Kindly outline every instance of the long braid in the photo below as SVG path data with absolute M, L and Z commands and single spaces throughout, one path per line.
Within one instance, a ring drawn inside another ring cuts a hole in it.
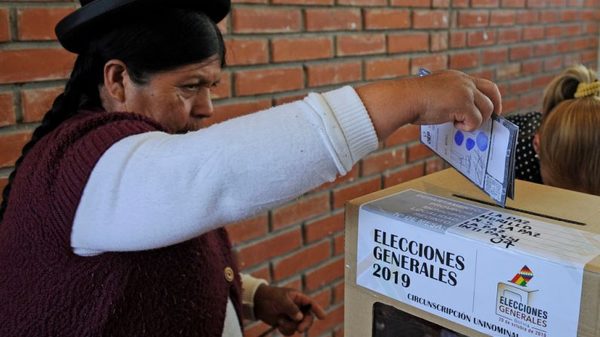
M 64 92 L 57 96 L 54 101 L 50 110 L 44 116 L 40 124 L 34 131 L 30 140 L 23 148 L 20 156 L 16 162 L 14 169 L 9 176 L 8 182 L 3 191 L 0 206 L 0 222 L 1 222 L 7 207 L 12 183 L 19 167 L 26 155 L 34 146 L 38 141 L 53 130 L 57 128 L 60 124 L 76 114 L 81 106 L 88 105 L 95 105 L 99 104 L 99 96 L 94 84 L 95 76 L 89 76 L 93 66 L 88 57 L 80 54 L 76 60 L 70 79 L 66 84 Z M 92 77 L 92 80 L 86 79 L 86 76 Z

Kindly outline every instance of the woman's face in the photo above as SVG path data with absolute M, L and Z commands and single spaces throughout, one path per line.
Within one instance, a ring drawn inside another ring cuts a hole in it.
M 137 84 L 130 80 L 125 81 L 125 98 L 124 102 L 126 111 L 133 112 L 147 116 L 159 122 L 170 131 L 180 133 L 197 130 L 201 127 L 201 120 L 214 114 L 211 98 L 211 89 L 219 83 L 221 72 L 221 64 L 219 59 L 215 57 L 201 63 L 191 64 L 167 71 L 151 75 L 145 84 Z

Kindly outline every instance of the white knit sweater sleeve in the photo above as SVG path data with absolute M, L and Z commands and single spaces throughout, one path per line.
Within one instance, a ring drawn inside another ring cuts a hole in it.
M 95 255 L 108 251 L 131 251 L 158 248 L 182 242 L 224 225 L 257 214 L 300 195 L 347 172 L 359 159 L 377 148 L 378 140 L 370 119 L 359 97 L 351 87 L 344 87 L 324 94 L 310 94 L 305 99 L 235 119 L 182 135 L 171 135 L 160 132 L 151 132 L 131 136 L 117 142 L 106 151 L 95 166 L 86 185 L 75 216 L 70 243 L 77 255 Z

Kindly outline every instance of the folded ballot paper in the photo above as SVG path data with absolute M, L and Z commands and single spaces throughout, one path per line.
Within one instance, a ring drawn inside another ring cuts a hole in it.
M 500 116 L 494 115 L 478 129 L 471 132 L 465 132 L 454 127 L 453 122 L 437 125 L 421 125 L 420 140 L 433 151 L 491 197 L 498 205 L 505 207 L 507 197 L 514 199 L 515 159 L 518 131 L 518 126 Z M 428 71 L 420 68 L 419 76 L 428 75 Z

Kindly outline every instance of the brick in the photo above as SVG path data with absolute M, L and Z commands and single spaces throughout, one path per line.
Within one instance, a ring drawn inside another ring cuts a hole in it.
M 560 12 L 558 11 L 544 11 L 540 13 L 540 22 L 545 23 L 556 23 L 560 21 Z
M 484 50 L 482 54 L 482 64 L 484 65 L 497 64 L 505 63 L 508 59 L 508 50 L 507 48 L 504 48 L 500 49 Z
M 545 59 L 543 67 L 544 71 L 549 71 L 558 70 L 562 68 L 563 68 L 563 64 L 561 55 L 556 57 L 553 57 Z
M 324 320 L 316 320 L 311 328 L 306 335 L 309 337 L 315 337 L 324 335 L 325 333 L 334 329 L 338 326 L 341 330 L 344 319 L 344 308 L 342 304 L 340 306 L 330 310 Z
M 11 92 L 0 92 L 0 127 L 15 124 L 16 121 L 14 105 L 14 94 Z
M 521 72 L 520 69 L 520 64 L 518 63 L 511 63 L 509 64 L 499 65 L 496 69 L 496 76 L 497 80 L 502 80 L 506 79 L 515 78 L 519 76 Z
M 578 24 L 573 24 L 575 25 L 571 25 L 565 26 L 565 35 L 567 36 L 571 36 L 580 35 L 582 31 L 582 27 Z
M 462 53 L 453 55 L 450 55 L 450 69 L 458 69 L 460 70 L 464 69 L 477 67 L 479 64 L 479 54 L 475 52 L 470 52 L 466 53 Z
M 245 115 L 251 113 L 256 112 L 270 108 L 272 105 L 270 100 L 254 100 L 249 102 L 245 102 L 228 104 L 215 106 L 215 111 L 213 115 L 209 118 L 204 120 L 203 125 L 205 127 L 233 118 Z
M 415 75 L 420 67 L 424 67 L 430 70 L 430 71 L 434 71 L 448 68 L 447 67 L 448 61 L 448 56 L 444 54 L 431 54 L 426 56 L 414 57 L 411 64 L 411 73 Z
M 539 26 L 535 27 L 524 27 L 523 30 L 523 37 L 522 35 L 523 40 L 527 41 L 532 40 L 536 40 L 544 38 L 544 27 L 542 26 Z
M 386 39 L 384 34 L 362 34 L 360 35 L 345 35 L 337 37 L 336 46 L 337 56 L 367 55 L 376 54 L 383 54 L 386 50 Z
M 242 34 L 245 33 L 273 33 L 296 32 L 300 31 L 302 23 L 301 11 L 299 8 L 293 9 L 284 9 L 268 7 L 256 8 L 235 8 L 231 11 L 233 32 Z
M 67 79 L 73 65 L 75 55 L 68 52 L 62 49 L 26 49 L 22 50 L 0 50 L 0 84 L 31 82 L 47 80 Z
M 328 288 L 325 288 L 320 291 L 308 295 L 324 309 L 326 310 L 331 306 L 332 300 L 332 289 Z
M 388 44 L 387 48 L 389 53 L 403 53 L 425 51 L 429 50 L 429 33 L 413 32 L 409 32 L 410 33 L 390 34 L 388 36 Z
M 484 27 L 488 26 L 490 18 L 489 17 L 490 15 L 488 11 L 476 10 L 461 10 L 458 14 L 458 26 L 461 28 L 477 28 Z
M 248 219 L 243 220 L 238 222 L 226 225 L 226 228 L 229 233 L 229 237 L 234 245 L 247 241 L 261 237 L 268 233 L 268 215 L 267 213 Z
M 516 20 L 518 24 L 534 24 L 539 22 L 539 13 L 535 11 L 529 10 L 525 11 L 517 11 L 516 16 Z
M 527 0 L 527 6 L 530 8 L 537 8 L 546 7 L 548 1 L 546 0 Z
M 300 89 L 304 87 L 302 67 L 290 67 L 288 68 L 275 68 L 255 70 L 248 70 L 236 72 L 234 75 L 235 91 L 237 96 L 243 96 L 267 93 L 283 92 L 283 91 Z
M 528 91 L 531 89 L 531 81 L 528 79 L 524 80 L 516 81 L 509 83 L 509 90 L 511 93 L 518 94 Z
M 469 6 L 469 0 L 452 0 L 452 6 L 455 8 L 465 8 Z
M 516 21 L 515 12 L 516 11 L 508 10 L 501 10 L 497 11 L 492 11 L 490 15 L 490 26 L 509 26 L 514 25 Z
M 390 135 L 385 141 L 385 147 L 387 148 L 408 143 L 411 142 L 418 141 L 420 137 L 420 127 L 417 125 L 410 125 L 410 124 L 402 127 L 397 130 Z
M 306 242 L 309 243 L 317 241 L 327 237 L 344 230 L 344 212 L 338 212 L 337 214 L 329 215 L 323 218 L 317 220 L 309 221 L 304 225 L 304 234 Z
M 516 111 L 518 103 L 518 99 L 517 99 L 513 97 L 503 97 L 503 101 L 502 103 L 503 109 L 503 113 L 506 114 L 510 114 Z
M 522 45 L 524 46 L 519 46 L 511 48 L 510 51 L 510 60 L 513 61 L 529 58 L 533 55 L 533 49 L 531 45 Z
M 292 255 L 277 260 L 273 262 L 273 275 L 275 282 L 289 277 L 308 268 L 312 267 L 328 259 L 331 255 L 331 247 L 329 241 L 324 241 L 308 247 L 305 247 L 298 251 L 292 253 Z
M 363 195 L 377 191 L 381 188 L 380 177 L 375 177 L 373 178 L 361 180 L 355 183 L 334 189 L 333 192 L 333 205 L 334 209 L 337 209 L 343 207 L 346 201 L 356 198 Z
M 430 7 L 431 1 L 432 0 L 391 0 L 390 4 L 392 5 L 390 6 L 409 7 Z
M 507 29 L 499 30 L 497 33 L 498 37 L 497 42 L 499 44 L 507 44 L 511 43 L 518 42 L 522 39 L 521 38 L 522 33 L 520 28 L 510 28 L 512 29 Z
M 388 0 L 337 0 L 337 4 L 342 5 L 364 6 L 381 6 L 386 5 L 387 1 Z
M 572 48 L 572 44 L 570 40 L 563 40 L 565 41 L 560 41 L 557 45 L 557 50 L 561 53 L 563 53 L 570 52 Z
M 247 268 L 269 260 L 275 257 L 283 255 L 299 248 L 302 243 L 302 239 L 300 229 L 299 228 L 281 233 L 277 235 L 270 236 L 264 240 L 241 248 L 237 248 L 238 254 L 238 260 L 241 268 Z
M 9 9 L 7 8 L 0 8 L 0 42 L 5 42 L 10 40 L 11 36 L 11 30 L 9 16 Z
M 470 47 L 477 47 L 494 45 L 496 41 L 496 33 L 492 30 L 478 30 L 480 31 L 469 32 L 467 38 L 467 45 Z
M 253 4 L 267 4 L 268 2 L 268 0 L 235 0 L 232 2 L 236 3 Z
M 331 37 L 306 37 L 304 38 L 279 38 L 273 39 L 271 43 L 272 49 L 273 62 L 301 61 L 327 58 L 331 58 L 333 55 L 333 42 Z
M 227 51 L 226 56 L 227 64 L 232 66 L 239 65 L 261 64 L 268 63 L 269 59 L 268 39 L 227 39 L 225 40 Z
M 460 48 L 465 47 L 467 42 L 467 33 L 465 32 L 451 32 L 450 35 L 450 47 L 453 48 Z
M 415 144 L 408 147 L 407 156 L 407 162 L 410 163 L 430 157 L 434 155 L 434 154 L 428 147 L 423 144 Z
M 428 29 L 449 28 L 449 23 L 448 12 L 443 10 L 415 10 L 413 14 L 413 28 L 418 29 Z
M 534 52 L 533 52 L 535 56 L 545 56 L 552 55 L 556 53 L 556 47 L 553 43 L 549 43 L 547 44 L 539 45 L 535 45 L 534 50 Z
M 545 27 L 545 31 L 544 34 L 546 38 L 555 38 L 560 37 L 563 35 L 564 27 L 560 26 L 548 26 L 550 27 Z
M 501 6 L 504 7 L 518 8 L 522 8 L 525 7 L 526 3 L 526 0 L 502 0 L 501 2 Z
M 343 303 L 344 299 L 345 291 L 344 282 L 340 282 L 333 287 L 333 303 L 336 304 Z
M 21 132 L 6 133 L 0 134 L 0 168 L 4 168 L 8 167 L 13 166 L 16 161 L 19 157 L 22 149 L 24 145 L 28 142 L 31 137 L 31 131 L 19 131 Z
M 305 23 L 307 31 L 319 31 L 317 32 L 336 30 L 353 31 L 362 29 L 362 17 L 359 9 L 307 9 L 305 12 Z
M 499 0 L 472 0 L 471 5 L 474 8 L 495 8 L 499 6 Z
M 55 40 L 56 36 L 54 30 L 55 25 L 63 18 L 74 10 L 73 8 L 47 8 L 21 8 L 17 10 L 18 39 L 23 41 L 38 40 Z
M 309 87 L 315 87 L 334 84 L 339 84 L 353 82 L 361 79 L 361 63 L 358 61 L 351 61 L 353 62 L 328 63 L 306 66 L 307 76 L 307 80 Z
M 439 158 L 434 158 L 426 161 L 426 166 L 425 170 L 426 172 L 425 174 L 427 175 L 440 171 L 449 167 L 449 165 L 443 160 Z
M 434 52 L 439 51 L 447 50 L 448 48 L 448 44 L 449 36 L 448 32 L 432 32 L 430 35 L 430 50 Z
M 334 239 L 334 256 L 344 255 L 345 252 L 344 247 L 345 241 L 345 237 L 344 233 L 342 233 L 337 235 Z
M 542 89 L 546 87 L 558 73 L 555 73 L 551 74 L 547 74 L 540 76 L 535 77 L 531 82 L 531 88 L 536 89 Z
M 310 292 L 317 290 L 326 285 L 334 281 L 339 280 L 344 276 L 344 261 L 343 256 L 339 258 L 330 260 L 328 263 L 310 272 L 305 273 L 305 289 Z
M 362 172 L 363 176 L 367 176 L 375 174 L 383 173 L 387 170 L 406 164 L 406 152 L 404 148 L 397 149 L 393 148 L 394 149 L 374 153 L 370 155 L 363 159 L 362 164 Z
M 525 75 L 537 74 L 541 72 L 542 68 L 542 64 L 539 61 L 535 60 L 536 61 L 523 62 L 522 67 L 522 74 Z
M 391 78 L 395 77 L 404 76 L 409 74 L 409 59 L 404 57 L 398 58 L 389 57 L 382 59 L 371 59 L 365 61 L 365 79 L 369 80 Z
M 21 100 L 23 116 L 23 122 L 37 122 L 41 121 L 47 111 L 48 112 L 57 96 L 63 92 L 63 87 L 52 87 L 54 88 L 30 89 L 21 91 Z
M 384 177 L 384 188 L 390 187 L 394 185 L 418 178 L 424 175 L 425 171 L 424 163 L 420 163 L 415 165 L 407 167 L 402 168 L 397 171 L 388 173 Z
M 518 102 L 518 107 L 523 110 L 530 111 L 534 110 L 539 111 L 538 106 L 539 106 L 540 94 L 538 93 L 530 93 L 521 96 L 519 101 Z
M 365 27 L 367 30 L 386 29 L 398 29 L 409 28 L 411 24 L 410 17 L 410 10 L 392 9 L 368 9 L 364 11 Z
M 272 4 L 287 5 L 333 5 L 335 0 L 272 0 Z M 263 2 L 267 3 L 267 1 L 266 0 Z
M 321 193 L 314 195 L 310 195 L 299 198 L 288 204 L 281 207 L 277 208 L 272 211 L 272 223 L 273 229 L 278 229 L 289 226 L 293 224 L 298 223 L 323 214 L 330 210 L 330 204 L 329 195 L 326 193 Z

